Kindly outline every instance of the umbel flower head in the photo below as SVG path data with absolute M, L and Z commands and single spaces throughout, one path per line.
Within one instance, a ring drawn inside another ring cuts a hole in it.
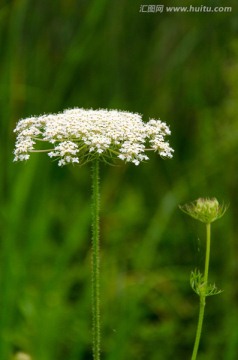
M 171 158 L 173 150 L 165 140 L 165 136 L 170 135 L 170 131 L 167 125 L 159 120 L 151 119 L 146 123 L 143 122 L 141 115 L 123 111 L 101 109 L 97 110 L 77 108 L 65 110 L 61 113 L 30 117 L 19 121 L 14 131 L 18 134 L 14 154 L 15 156 L 14 161 L 21 161 L 29 159 L 31 152 L 47 152 L 49 157 L 58 159 L 58 165 L 61 166 L 72 163 L 76 163 L 83 164 L 94 159 L 95 157 L 99 158 L 103 161 L 108 161 L 118 158 L 126 162 L 131 162 L 137 165 L 142 161 L 148 160 L 147 151 L 157 151 L 162 158 Z
M 219 205 L 218 199 L 214 198 L 200 198 L 189 204 L 186 204 L 182 206 L 179 206 L 181 210 L 195 219 L 207 224 L 211 223 L 218 219 L 222 217 L 227 209 L 227 205 Z

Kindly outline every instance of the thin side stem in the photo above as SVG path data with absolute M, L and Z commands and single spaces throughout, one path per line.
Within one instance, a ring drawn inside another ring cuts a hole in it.
M 208 279 L 209 265 L 210 255 L 210 251 L 211 233 L 211 226 L 209 222 L 207 225 L 206 223 L 206 253 L 205 262 L 204 277 L 204 281 L 205 285 L 207 285 Z
M 200 341 L 203 323 L 205 307 L 206 303 L 205 298 L 206 300 L 206 289 L 208 281 L 209 264 L 210 256 L 210 252 L 211 228 L 210 223 L 206 225 L 206 252 L 205 261 L 204 278 L 203 289 L 201 289 L 200 300 L 199 315 L 197 328 L 192 357 L 191 360 L 196 360 Z
M 92 330 L 93 334 L 93 356 L 94 360 L 100 360 L 100 263 L 99 252 L 100 248 L 99 243 L 99 206 L 100 202 L 99 179 L 99 162 L 96 158 L 92 163 L 92 259 L 91 257 L 92 265 L 92 316 L 93 326 Z
M 193 352 L 191 360 L 196 360 L 201 336 L 203 321 L 204 317 L 205 303 L 205 296 L 200 296 L 200 300 L 199 315 L 197 328 L 195 341 L 194 344 Z

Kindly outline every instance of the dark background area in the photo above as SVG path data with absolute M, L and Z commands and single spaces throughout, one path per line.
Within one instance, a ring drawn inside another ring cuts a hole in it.
M 210 280 L 225 291 L 221 295 L 208 298 L 199 356 L 200 360 L 234 360 L 238 358 L 237 232 L 238 132 L 238 24 L 237 1 L 161 1 L 157 4 L 185 6 L 232 6 L 232 12 L 200 13 L 140 13 L 140 6 L 151 2 L 103 0 L 91 1 L 62 0 L 48 1 L 17 0 L 0 2 L 0 162 L 1 166 L 0 253 L 0 360 L 8 360 L 18 349 L 30 354 L 33 360 L 91 360 L 90 229 L 90 166 L 60 168 L 44 154 L 34 154 L 27 163 L 13 163 L 14 136 L 13 129 L 20 118 L 54 112 L 73 107 L 118 109 L 142 113 L 144 120 L 160 118 L 168 123 L 172 132 L 170 143 L 175 150 L 173 160 L 163 160 L 153 153 L 149 161 L 139 165 L 101 166 L 101 222 L 102 360 L 151 360 L 190 359 L 198 315 L 198 299 L 189 286 L 190 271 L 196 267 L 203 269 L 205 228 L 179 211 L 178 205 L 202 197 L 217 197 L 219 201 L 231 204 L 226 215 L 212 226 L 212 239 Z

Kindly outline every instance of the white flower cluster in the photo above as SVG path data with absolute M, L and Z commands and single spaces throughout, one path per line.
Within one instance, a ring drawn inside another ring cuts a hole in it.
M 161 157 L 172 157 L 173 150 L 164 139 L 166 135 L 170 135 L 170 131 L 167 125 L 159 120 L 150 119 L 146 124 L 142 120 L 141 115 L 124 111 L 110 110 L 87 110 L 79 108 L 66 110 L 62 113 L 45 115 L 23 119 L 19 121 L 14 131 L 18 134 L 14 153 L 15 155 L 14 161 L 20 161 L 29 159 L 29 153 L 34 152 L 47 152 L 51 158 L 58 158 L 59 167 L 71 163 L 77 163 L 82 164 L 98 157 L 105 161 L 111 160 L 117 157 L 124 161 L 133 163 L 137 166 L 141 161 L 149 159 L 145 152 L 151 150 L 157 151 Z M 39 149 L 39 144 L 44 145 L 45 142 L 52 145 L 52 149 L 47 149 L 43 146 Z

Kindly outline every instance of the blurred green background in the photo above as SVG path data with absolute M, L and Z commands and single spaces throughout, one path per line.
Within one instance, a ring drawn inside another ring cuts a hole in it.
M 238 17 L 236 0 L 176 1 L 160 1 L 155 4 L 207 6 L 232 6 L 232 13 L 140 13 L 141 4 L 154 4 L 149 1 L 83 0 L 0 0 L 0 158 L 1 163 L 0 256 L 0 360 L 10 360 L 15 352 L 20 350 L 30 354 L 33 360 L 91 360 L 90 269 L 90 166 L 60 168 L 45 155 L 35 154 L 27 163 L 13 163 L 14 136 L 13 129 L 20 118 L 51 112 L 57 112 L 69 107 L 100 108 L 115 108 L 144 114 L 144 119 L 160 118 L 169 124 L 172 132 L 170 142 L 175 151 L 173 160 L 163 160 L 153 153 L 149 161 L 137 167 L 130 164 L 113 167 L 102 165 L 101 170 L 101 220 L 102 360 L 148 360 L 190 359 L 197 321 L 198 299 L 189 286 L 190 271 L 196 267 L 204 268 L 204 227 L 178 210 L 178 205 L 201 197 L 215 197 L 230 204 L 227 214 L 212 226 L 211 281 L 224 290 L 221 295 L 208 298 L 204 328 L 199 355 L 200 360 L 238 360 L 238 293 L 237 286 L 238 264 L 237 232 L 238 132 Z

